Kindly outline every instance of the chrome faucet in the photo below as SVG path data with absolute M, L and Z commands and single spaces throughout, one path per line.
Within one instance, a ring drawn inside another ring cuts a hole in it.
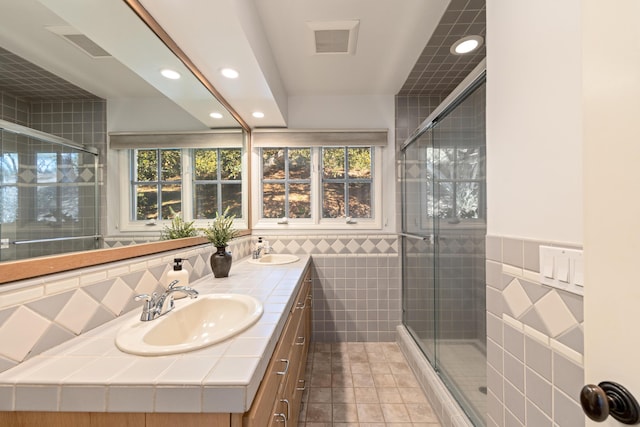
M 269 253 L 271 248 L 265 244 L 261 242 L 255 246 L 253 251 L 252 252 L 252 258 L 254 259 L 258 259 L 261 257 L 261 253 L 264 252 L 265 254 Z
M 174 309 L 174 304 L 173 293 L 178 292 L 186 293 L 191 298 L 197 298 L 199 292 L 192 288 L 183 286 L 176 286 L 179 282 L 176 280 L 170 283 L 166 291 L 161 294 L 155 292 L 151 295 L 145 294 L 136 295 L 134 299 L 137 301 L 144 300 L 143 310 L 140 319 L 142 321 L 151 321 L 169 312 Z

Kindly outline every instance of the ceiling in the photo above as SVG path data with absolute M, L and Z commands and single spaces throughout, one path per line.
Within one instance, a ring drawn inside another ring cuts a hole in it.
M 286 127 L 289 98 L 352 95 L 447 95 L 485 55 L 484 47 L 474 54 L 456 57 L 449 52 L 450 45 L 460 37 L 471 34 L 485 36 L 485 0 L 479 0 L 233 0 L 182 0 L 177 8 L 174 0 L 140 0 L 143 5 L 212 84 L 251 127 Z M 98 96 L 152 96 L 158 92 L 154 84 L 132 85 L 130 80 L 148 80 L 140 73 L 126 76 L 118 61 L 101 59 L 89 74 L 69 71 L 63 65 L 71 60 L 71 48 L 66 42 L 61 45 L 36 40 L 42 50 L 65 49 L 58 53 L 53 72 Z M 41 2 L 55 9 L 64 9 L 67 4 L 95 3 L 95 8 L 106 2 L 100 0 L 0 0 L 0 40 L 18 32 L 17 18 L 7 19 L 10 11 L 26 6 L 18 16 L 30 16 L 26 25 L 33 25 L 33 18 L 43 14 Z M 355 50 L 350 53 L 314 53 L 312 28 L 329 29 L 342 28 L 345 22 L 356 25 Z M 84 32 L 109 52 L 112 48 L 93 38 L 99 36 L 100 21 L 86 25 Z M 126 53 L 145 62 L 151 62 L 147 49 L 138 47 Z M 233 80 L 221 77 L 220 69 L 234 67 L 241 75 Z M 103 19 L 112 32 L 127 34 L 126 28 Z M 46 25 L 64 25 L 65 21 L 48 16 Z M 25 41 L 19 38 L 8 49 L 24 49 Z M 266 115 L 263 119 L 252 118 L 253 111 L 261 111 Z M 88 66 L 84 57 L 72 70 Z M 145 93 L 133 95 L 134 86 Z M 74 27 L 82 26 L 82 22 L 74 22 Z

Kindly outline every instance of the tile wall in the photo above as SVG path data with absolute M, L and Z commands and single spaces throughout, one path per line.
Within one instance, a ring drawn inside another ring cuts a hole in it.
M 275 253 L 311 254 L 313 262 L 313 340 L 317 342 L 373 341 L 393 341 L 395 337 L 395 328 L 401 321 L 401 291 L 398 249 L 398 239 L 396 235 L 317 235 L 313 236 L 265 236 Z
M 68 139 L 98 149 L 99 153 L 98 171 L 93 171 L 93 156 L 85 155 L 88 166 L 85 170 L 90 171 L 90 176 L 74 177 L 80 186 L 98 179 L 100 205 L 102 210 L 100 218 L 106 218 L 106 202 L 103 178 L 106 172 L 104 162 L 106 150 L 106 101 L 94 99 L 47 101 L 30 100 L 17 97 L 5 92 L 0 92 L 0 119 L 5 120 Z M 39 256 L 72 251 L 92 249 L 96 243 L 90 240 L 72 240 L 40 245 L 23 245 L 20 249 L 29 255 L 23 256 L 12 253 L 5 254 L 2 259 L 10 259 Z M 20 175 L 25 190 L 32 188 L 33 178 L 25 175 Z M 36 211 L 35 207 L 21 201 L 20 208 L 29 214 Z M 86 218 L 90 232 L 81 234 L 93 234 L 93 210 L 90 206 L 91 218 Z M 22 192 L 27 194 L 24 199 L 35 200 L 27 191 Z M 90 205 L 96 199 L 89 193 L 88 198 Z M 106 219 L 100 225 L 100 229 L 105 229 Z M 24 146 L 24 142 L 20 140 L 16 144 Z M 8 137 L 5 143 L 13 144 Z M 28 162 L 24 167 L 29 169 Z
M 575 248 L 575 246 L 494 236 L 488 236 L 487 241 L 487 362 L 488 410 L 487 423 L 488 427 L 505 426 L 567 427 L 582 426 L 586 422 L 579 403 L 579 393 L 584 383 L 583 360 L 583 332 L 584 328 L 583 301 L 581 296 L 543 285 L 539 281 L 539 245 Z
M 5 91 L 0 91 L 0 119 L 24 126 L 29 126 L 30 122 L 29 115 L 29 103 L 24 99 L 19 98 Z
M 190 282 L 211 274 L 209 258 L 214 249 L 210 244 L 153 255 L 2 285 L 0 292 L 0 349 L 0 372 L 8 369 L 48 349 L 86 332 L 134 309 L 138 309 L 142 303 L 133 301 L 135 294 L 158 292 L 167 272 L 171 270 L 172 260 L 177 257 L 185 258 L 184 267 L 190 274 Z M 250 237 L 233 240 L 230 249 L 238 260 L 250 254 Z
M 141 303 L 132 301 L 133 295 L 156 291 L 175 257 L 187 259 L 184 264 L 192 282 L 210 273 L 209 258 L 212 248 L 209 244 L 198 247 L 154 255 L 3 285 L 0 291 L 0 353 L 0 371 L 4 371 L 33 356 L 139 307 Z M 396 235 L 355 235 L 349 236 L 268 236 L 274 253 L 313 254 L 314 324 L 314 341 L 394 341 L 396 327 L 401 321 L 401 302 L 398 260 L 398 243 Z M 244 237 L 232 241 L 229 249 L 237 260 L 250 255 L 252 243 L 258 238 Z

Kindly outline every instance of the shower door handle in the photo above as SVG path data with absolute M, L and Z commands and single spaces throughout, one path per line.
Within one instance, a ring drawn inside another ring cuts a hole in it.
M 421 240 L 429 244 L 434 244 L 436 238 L 434 234 L 426 235 L 418 235 L 403 233 L 398 233 L 400 236 L 405 237 L 412 239 Z

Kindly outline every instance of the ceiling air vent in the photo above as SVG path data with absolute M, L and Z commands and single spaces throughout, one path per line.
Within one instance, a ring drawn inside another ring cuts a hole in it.
M 94 59 L 109 58 L 112 56 L 101 47 L 85 35 L 80 33 L 79 31 L 71 27 L 65 26 L 59 27 L 46 27 L 46 29 L 66 40 Z
M 311 21 L 306 23 L 310 31 L 309 41 L 310 49 L 313 54 L 355 54 L 359 21 L 357 20 L 350 20 L 346 21 Z

